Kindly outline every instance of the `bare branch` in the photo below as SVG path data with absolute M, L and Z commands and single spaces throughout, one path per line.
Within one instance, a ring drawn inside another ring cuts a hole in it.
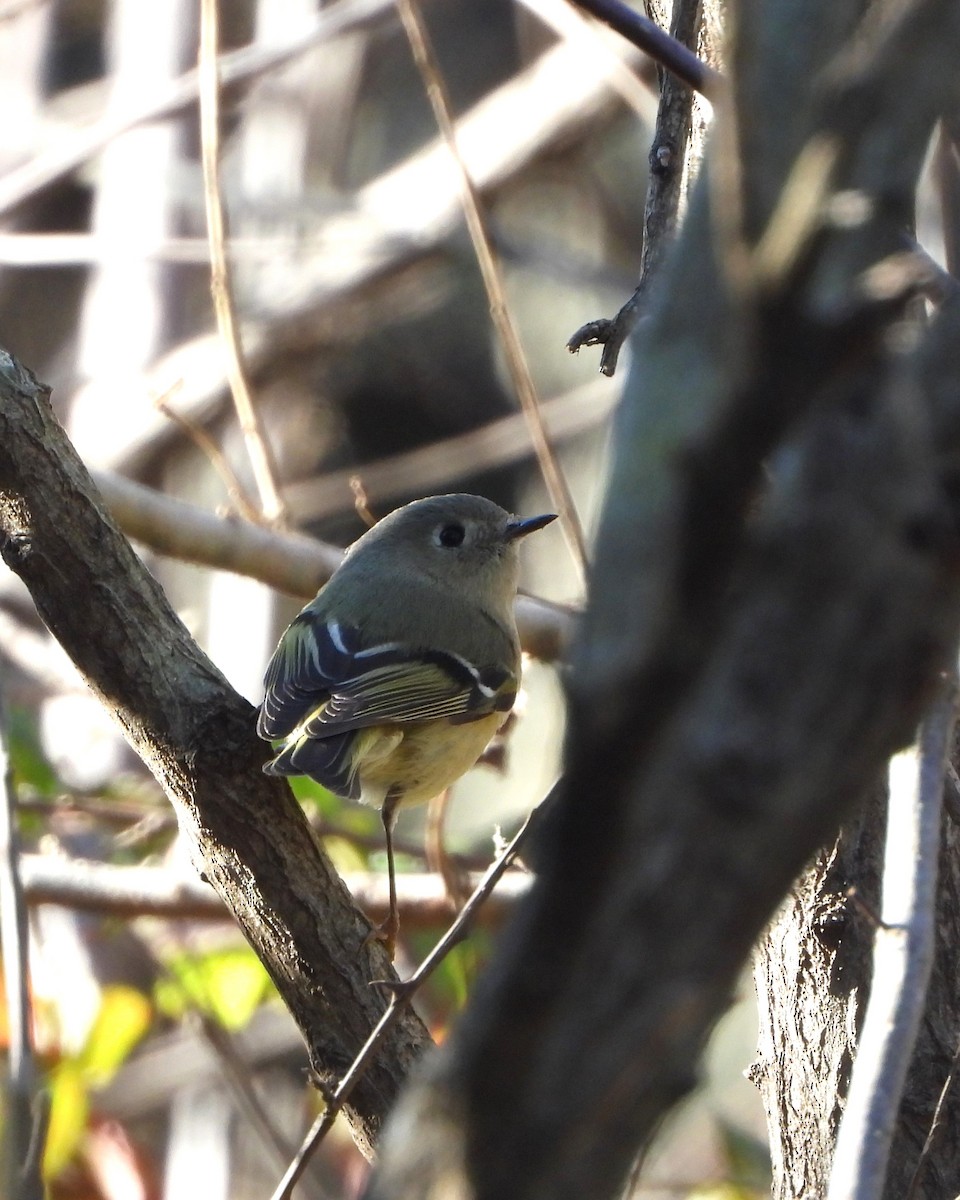
M 311 599 L 339 565 L 343 550 L 302 535 L 269 531 L 252 524 L 219 516 L 116 475 L 96 473 L 95 480 L 117 522 L 130 537 L 166 555 L 243 574 L 269 584 L 290 595 Z M 523 649 L 538 658 L 551 662 L 561 657 L 572 633 L 573 612 L 534 597 L 520 596 L 516 608 Z
M 699 156 L 691 156 L 688 152 L 693 132 L 693 96 L 688 87 L 675 76 L 665 76 L 662 81 L 654 136 L 648 158 L 650 172 L 644 214 L 644 234 L 638 284 L 632 294 L 613 318 L 591 321 L 573 334 L 567 344 L 567 349 L 576 354 L 583 346 L 602 345 L 600 372 L 611 378 L 615 373 L 621 350 L 641 318 L 650 287 L 669 249 L 682 212 L 684 199 L 699 166 Z M 696 58 L 687 47 L 695 45 L 703 23 L 702 0 L 685 0 L 673 6 L 670 37 L 652 21 L 636 16 L 654 29 L 664 39 L 691 58 Z M 605 10 L 609 4 L 617 13 L 624 8 L 617 0 L 590 0 Z
M 166 868 L 146 866 L 125 866 L 45 855 L 25 855 L 20 860 L 25 899 L 29 905 L 52 903 L 87 912 L 129 917 L 146 915 L 176 919 L 225 920 L 230 914 L 219 894 L 199 879 L 181 877 Z M 451 910 L 443 877 L 437 874 L 398 874 L 397 878 L 398 899 L 405 929 L 436 928 L 449 922 Z M 384 920 L 389 908 L 386 880 L 382 873 L 350 873 L 342 877 L 355 902 L 373 922 Z M 529 876 L 517 873 L 503 878 L 482 912 L 483 920 L 498 925 L 529 887 Z
M 466 937 L 478 914 L 521 849 L 536 820 L 536 808 L 484 875 L 445 933 L 407 981 L 399 985 L 389 984 L 390 1002 L 379 1024 L 328 1100 L 325 1110 L 308 1133 L 297 1155 L 274 1194 L 273 1200 L 287 1200 L 313 1154 L 332 1127 L 344 1103 L 369 1067 L 372 1056 L 379 1043 L 416 992 L 456 945 Z
M 164 398 L 156 400 L 156 408 L 172 422 L 176 424 L 206 457 L 219 477 L 229 498 L 230 503 L 245 520 L 258 524 L 262 523 L 262 512 L 250 498 L 220 447 L 204 429 L 184 414 L 171 407 Z
M 698 58 L 684 41 L 668 33 L 654 21 L 638 13 L 619 0 L 572 0 L 580 7 L 614 29 L 634 45 L 643 50 L 675 76 L 677 80 L 712 100 L 720 98 L 724 90 L 723 80 L 719 73 Z

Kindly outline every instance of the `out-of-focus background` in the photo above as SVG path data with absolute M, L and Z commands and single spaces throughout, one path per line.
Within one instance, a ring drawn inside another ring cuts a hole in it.
M 457 168 L 441 140 L 395 9 L 383 0 L 235 0 L 221 5 L 222 100 L 220 186 L 228 220 L 232 287 L 252 390 L 276 460 L 288 527 L 345 545 L 363 530 L 350 480 L 357 477 L 375 516 L 424 493 L 475 490 L 522 514 L 550 508 L 463 221 Z M 44 630 L 17 580 L 0 574 L 0 669 L 27 857 L 86 889 L 83 907 L 36 903 L 31 909 L 31 990 L 37 1043 L 53 1103 L 44 1168 L 57 1198 L 260 1197 L 269 1194 L 319 1101 L 305 1080 L 306 1054 L 257 961 L 229 924 L 192 915 L 132 915 L 123 890 L 136 868 L 171 883 L 192 877 L 163 796 Z M 213 318 L 197 98 L 199 0 L 2 0 L 0 21 L 0 342 L 53 387 L 57 411 L 88 466 L 243 520 L 236 491 L 257 494 L 227 381 L 227 355 Z M 647 155 L 656 107 L 656 68 L 562 0 L 431 0 L 422 7 L 454 109 L 460 153 L 480 194 L 544 417 L 588 533 L 602 495 L 606 438 L 621 379 L 600 378 L 593 355 L 569 356 L 564 342 L 585 320 L 614 313 L 633 287 L 639 256 Z M 667 1133 L 637 1192 L 739 1194 L 764 1185 L 759 1104 L 741 1074 L 750 1061 L 750 1003 L 736 1007 L 716 1044 L 709 1083 Z M 482 863 L 491 857 L 496 826 L 508 829 L 543 794 L 558 768 L 563 718 L 556 664 L 531 663 L 502 769 L 481 766 L 457 786 L 444 817 L 447 850 Z M 248 578 L 179 561 L 154 549 L 142 553 L 192 631 L 239 691 L 257 703 L 265 661 L 301 601 Z M 301 783 L 296 787 L 338 867 L 357 876 L 383 869 L 379 817 Z M 490 921 L 451 959 L 417 1004 L 439 1038 L 461 1005 L 496 933 Z M 557 528 L 524 544 L 524 588 L 564 604 L 582 602 L 580 576 Z M 304 1197 L 356 1195 L 366 1171 L 345 1130 L 336 1130 L 303 1186 Z M 403 868 L 424 871 L 424 812 L 402 817 Z M 399 964 L 414 962 L 441 932 L 411 924 Z M 111 875 L 82 874 L 90 862 L 114 869 Z

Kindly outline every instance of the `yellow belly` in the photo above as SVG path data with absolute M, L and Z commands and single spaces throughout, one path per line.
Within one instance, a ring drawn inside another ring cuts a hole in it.
M 394 789 L 402 790 L 401 805 L 424 803 L 448 787 L 473 766 L 506 718 L 506 713 L 496 712 L 477 720 L 461 724 L 437 721 L 377 727 L 360 731 L 356 750 L 363 801 L 378 806 L 382 805 L 387 793 Z

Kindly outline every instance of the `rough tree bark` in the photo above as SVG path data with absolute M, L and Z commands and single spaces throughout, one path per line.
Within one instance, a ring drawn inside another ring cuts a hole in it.
M 882 791 L 805 873 L 759 944 L 755 964 L 760 1020 L 758 1055 L 749 1072 L 759 1089 L 769 1118 L 774 1200 L 825 1195 L 871 981 L 871 955 L 883 860 L 884 800 Z M 960 1088 L 947 1085 L 960 1047 L 960 964 L 957 953 L 957 931 L 960 926 L 960 815 L 955 798 L 944 813 L 939 864 L 935 959 L 924 1012 L 896 1124 L 885 1189 L 888 1200 L 909 1196 L 917 1200 L 952 1200 L 960 1191 L 960 1142 L 949 1133 L 960 1124 Z M 926 1154 L 922 1154 L 939 1104 L 937 1127 Z
M 885 796 L 879 788 L 829 851 L 823 852 L 805 872 L 761 940 L 756 952 L 755 971 L 759 1012 L 758 1053 L 748 1073 L 761 1093 L 768 1119 L 774 1196 L 779 1200 L 792 1197 L 825 1195 L 860 1018 L 868 994 L 873 924 L 869 914 L 878 910 L 880 869 L 882 863 Z M 848 893 L 855 886 L 861 905 L 854 903 Z
M 304 1034 L 317 1078 L 334 1084 L 360 1048 L 385 1007 L 385 997 L 369 981 L 396 978 L 379 942 L 365 940 L 370 928 L 317 843 L 287 786 L 260 773 L 269 748 L 256 737 L 253 708 L 233 691 L 191 637 L 104 508 L 87 473 L 51 411 L 46 390 L 7 355 L 0 356 L 0 549 L 5 563 L 25 581 L 41 615 L 167 792 L 198 866 L 221 895 L 266 966 Z M 414 1060 L 431 1041 L 421 1022 L 408 1010 L 352 1097 L 347 1112 L 359 1147 L 370 1155 L 382 1122 Z
M 380 1200 L 429 1195 L 532 1198 L 616 1195 L 633 1156 L 666 1111 L 692 1084 L 702 1043 L 727 1002 L 744 956 L 799 871 L 873 785 L 891 751 L 908 742 L 955 639 L 960 607 L 955 459 L 960 304 L 946 304 L 916 353 L 889 336 L 918 277 L 919 262 L 901 251 L 917 178 L 934 121 L 956 93 L 960 11 L 950 0 L 902 0 L 862 25 L 858 3 L 745 0 L 735 8 L 731 62 L 732 105 L 720 115 L 709 167 L 640 339 L 616 431 L 614 468 L 599 537 L 590 603 L 570 678 L 566 778 L 533 891 L 454 1035 L 430 1061 L 388 1125 L 370 1195 Z

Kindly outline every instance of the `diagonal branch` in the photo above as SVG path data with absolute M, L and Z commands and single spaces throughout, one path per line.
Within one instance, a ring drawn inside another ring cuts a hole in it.
M 572 0 L 575 4 L 612 28 L 637 47 L 643 50 L 675 76 L 677 80 L 711 99 L 717 99 L 723 92 L 723 78 L 694 53 L 684 42 L 669 34 L 654 21 L 638 13 L 620 0 Z
M 27 584 L 40 614 L 166 791 L 196 862 L 235 915 L 243 931 L 264 962 L 305 1037 L 319 1079 L 334 1080 L 364 1042 L 384 1007 L 368 980 L 395 976 L 378 943 L 367 940 L 369 926 L 318 846 L 288 788 L 260 773 L 269 749 L 255 736 L 253 708 L 234 692 L 192 640 L 159 588 L 105 512 L 91 481 L 51 411 L 46 390 L 7 354 L 0 359 L 0 546 L 5 563 Z M 370 1154 L 381 1123 L 414 1059 L 430 1040 L 419 1019 L 406 1012 L 345 1109 L 361 1149 Z

